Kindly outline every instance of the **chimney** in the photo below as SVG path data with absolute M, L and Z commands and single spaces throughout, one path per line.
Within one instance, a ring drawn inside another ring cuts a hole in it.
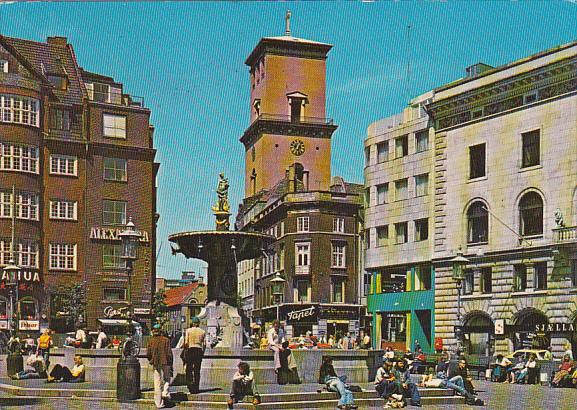
M 47 37 L 47 43 L 51 45 L 59 46 L 64 47 L 67 45 L 67 39 L 66 37 L 58 36 L 54 36 L 50 37 Z

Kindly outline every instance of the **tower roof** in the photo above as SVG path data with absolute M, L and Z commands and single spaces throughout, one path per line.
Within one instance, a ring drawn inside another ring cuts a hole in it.
M 245 64 L 251 67 L 264 54 L 270 54 L 292 56 L 316 59 L 325 59 L 333 45 L 295 37 L 287 35 L 272 37 L 263 37 L 247 58 Z

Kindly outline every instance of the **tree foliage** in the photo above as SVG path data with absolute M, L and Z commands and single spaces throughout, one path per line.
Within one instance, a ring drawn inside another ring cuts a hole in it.
M 153 322 L 164 326 L 168 320 L 167 313 L 167 305 L 165 301 L 165 293 L 164 288 L 160 288 L 153 296 L 152 302 Z
M 53 307 L 56 311 L 54 316 L 64 317 L 68 326 L 73 326 L 77 323 L 85 323 L 86 303 L 86 289 L 83 282 L 72 285 L 61 285 L 54 291 Z

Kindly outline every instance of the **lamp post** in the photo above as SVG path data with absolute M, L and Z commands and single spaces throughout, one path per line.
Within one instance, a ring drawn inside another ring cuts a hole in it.
M 4 275 L 8 280 L 5 285 L 9 287 L 11 314 L 10 327 L 11 337 L 9 345 L 9 353 L 7 357 L 7 375 L 13 375 L 23 370 L 23 359 L 20 351 L 21 347 L 19 341 L 16 336 L 18 325 L 18 318 L 17 311 L 19 310 L 14 308 L 14 295 L 16 292 L 16 304 L 18 304 L 17 291 L 18 293 L 18 276 L 20 269 L 11 258 L 8 265 L 3 268 Z
M 451 259 L 450 261 L 452 264 L 452 279 L 456 282 L 457 292 L 457 326 L 455 327 L 456 331 L 455 334 L 457 342 L 457 353 L 459 354 L 461 350 L 461 336 L 462 331 L 461 314 L 461 292 L 464 278 L 464 268 L 470 261 L 464 257 L 461 248 L 457 252 L 457 256 Z
M 131 218 L 130 218 L 123 231 L 118 234 L 122 243 L 122 253 L 121 257 L 126 263 L 126 271 L 128 279 L 127 293 L 128 303 L 128 311 L 127 318 L 128 322 L 129 336 L 123 346 L 122 355 L 117 365 L 117 399 L 122 402 L 133 400 L 140 398 L 140 364 L 137 358 L 139 347 L 134 338 L 134 332 L 132 324 L 133 313 L 133 309 L 131 297 L 131 278 L 133 270 L 133 264 L 137 257 L 137 251 L 141 234 L 136 230 Z
M 276 320 L 279 321 L 279 304 L 281 303 L 281 299 L 284 294 L 284 288 L 286 281 L 280 274 L 281 273 L 277 272 L 274 278 L 270 281 L 271 283 L 272 293 L 275 300 L 276 306 L 277 307 L 276 312 Z

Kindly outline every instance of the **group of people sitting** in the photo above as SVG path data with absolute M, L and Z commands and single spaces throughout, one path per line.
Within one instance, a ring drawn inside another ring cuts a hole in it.
M 392 408 L 402 408 L 408 402 L 414 406 L 420 406 L 421 402 L 418 387 L 442 387 L 452 389 L 457 394 L 465 397 L 467 405 L 484 405 L 483 401 L 477 397 L 465 359 L 451 360 L 449 352 L 443 352 L 435 369 L 431 369 L 426 375 L 422 376 L 421 382 L 418 386 L 412 377 L 406 358 L 395 360 L 385 356 L 382 367 L 377 372 L 375 379 L 376 389 L 380 396 L 387 401 L 385 407 Z
M 532 384 L 536 382 L 538 368 L 537 365 L 537 355 L 531 353 L 525 362 L 523 355 L 518 355 L 514 364 L 506 357 L 500 354 L 497 356 L 494 369 L 491 376 L 491 380 L 496 382 L 521 384 L 526 383 Z
M 74 356 L 74 365 L 71 370 L 68 367 L 56 364 L 49 373 L 47 363 L 39 352 L 35 353 L 31 353 L 27 358 L 26 363 L 27 368 L 15 374 L 10 376 L 13 380 L 34 379 L 46 379 L 47 383 L 56 382 L 60 382 L 77 383 L 85 381 L 85 366 L 80 355 Z

